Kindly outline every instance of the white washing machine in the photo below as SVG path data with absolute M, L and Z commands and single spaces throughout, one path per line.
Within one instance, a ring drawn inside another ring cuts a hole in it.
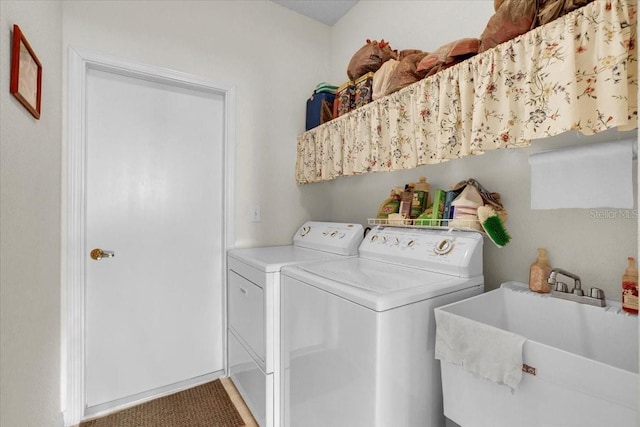
M 355 256 L 363 236 L 363 226 L 356 224 L 317 222 L 306 222 L 295 233 L 292 245 L 228 250 L 227 290 L 228 306 L 228 364 L 229 374 L 260 427 L 280 426 L 280 336 L 280 271 L 283 266 L 347 258 Z
M 365 238 L 359 247 L 359 257 L 282 268 L 282 425 L 286 427 L 388 427 L 445 426 L 439 365 L 434 357 L 435 329 L 433 308 L 483 293 L 484 287 L 482 264 L 483 236 L 477 232 L 444 230 L 382 227 L 376 226 Z

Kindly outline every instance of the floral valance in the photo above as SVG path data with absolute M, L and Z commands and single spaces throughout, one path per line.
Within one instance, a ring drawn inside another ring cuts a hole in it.
M 573 129 L 589 135 L 614 127 L 627 130 L 637 127 L 637 72 L 636 25 L 637 0 L 596 0 L 586 6 L 501 45 L 300 135 L 297 142 L 296 180 L 299 184 L 330 180 L 340 176 L 415 168 L 500 148 L 526 146 L 534 139 L 553 136 Z

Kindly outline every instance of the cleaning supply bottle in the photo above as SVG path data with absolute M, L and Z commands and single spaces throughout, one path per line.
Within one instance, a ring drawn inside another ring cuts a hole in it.
M 398 195 L 395 189 L 392 189 L 390 193 L 390 197 L 383 201 L 379 208 L 377 218 L 387 219 L 390 214 L 399 212 L 400 204 L 400 195 Z
M 551 271 L 551 268 L 548 261 L 547 253 L 545 248 L 538 248 L 538 259 L 530 266 L 529 287 L 532 291 L 540 293 L 548 293 L 551 291 L 551 287 L 548 282 L 548 278 Z
M 635 259 L 632 257 L 628 257 L 628 265 L 622 278 L 622 307 L 624 311 L 633 314 L 638 314 L 638 310 L 639 306 L 638 301 L 638 270 L 635 263 Z
M 419 182 L 414 185 L 413 199 L 412 203 L 411 212 L 411 218 L 416 218 L 422 214 L 427 207 L 428 203 L 430 188 L 430 184 L 426 181 L 426 177 L 420 177 Z
M 413 202 L 414 183 L 410 183 L 406 185 L 405 184 L 405 188 L 401 195 L 400 209 L 399 213 L 402 214 L 405 219 L 409 219 L 412 218 L 411 215 L 412 202 Z

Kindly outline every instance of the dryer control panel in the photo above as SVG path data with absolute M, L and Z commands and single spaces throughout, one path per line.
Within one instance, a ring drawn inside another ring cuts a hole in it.
M 459 277 L 472 277 L 482 274 L 482 258 L 483 238 L 480 233 L 471 231 L 406 228 L 375 226 L 360 245 L 359 253 L 361 258 L 373 259 L 451 275 Z
M 343 255 L 357 255 L 359 246 L 363 238 L 364 228 L 361 224 L 308 221 L 301 226 L 295 234 L 293 240 L 293 245 Z

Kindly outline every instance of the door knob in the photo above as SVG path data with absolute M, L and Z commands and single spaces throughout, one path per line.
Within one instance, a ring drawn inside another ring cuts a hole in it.
M 113 251 L 109 251 L 103 250 L 99 248 L 94 248 L 90 253 L 90 257 L 95 260 L 100 260 L 104 258 L 110 258 L 115 256 L 115 254 Z

